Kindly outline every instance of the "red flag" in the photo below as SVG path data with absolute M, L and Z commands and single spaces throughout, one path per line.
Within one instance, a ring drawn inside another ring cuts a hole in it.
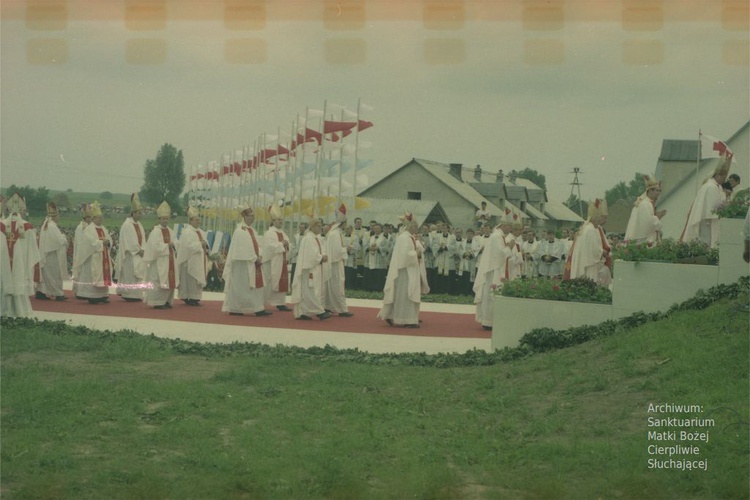
M 363 120 L 359 120 L 358 125 L 358 131 L 362 131 L 373 126 L 373 122 Z
M 309 128 L 306 128 L 305 135 L 305 141 L 307 141 L 313 139 L 317 141 L 317 142 L 319 146 L 322 142 L 322 134 L 316 131 Z
M 335 132 L 340 132 L 351 129 L 356 126 L 356 122 L 346 122 L 328 121 L 324 121 L 324 133 L 327 134 Z

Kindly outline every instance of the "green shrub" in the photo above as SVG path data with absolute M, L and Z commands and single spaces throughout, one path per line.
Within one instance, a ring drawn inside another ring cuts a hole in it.
M 601 286 L 586 278 L 578 278 L 570 280 L 539 278 L 515 280 L 504 283 L 497 293 L 503 296 L 510 297 L 550 300 L 582 302 L 607 304 L 612 302 L 612 293 L 607 287 Z

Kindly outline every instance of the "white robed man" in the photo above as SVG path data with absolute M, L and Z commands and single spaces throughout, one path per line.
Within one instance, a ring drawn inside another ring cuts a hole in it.
M 331 313 L 343 317 L 350 317 L 354 315 L 349 311 L 346 303 L 345 288 L 345 267 L 349 254 L 342 231 L 346 226 L 346 206 L 342 203 L 336 211 L 336 221 L 331 227 L 326 236 L 325 242 L 330 272 L 330 277 L 325 283 L 325 299 L 324 308 Z
M 109 288 L 112 284 L 112 262 L 109 251 L 112 247 L 112 241 L 108 230 L 102 225 L 103 217 L 100 204 L 96 201 L 91 204 L 90 210 L 92 221 L 83 231 L 83 236 L 78 254 L 80 261 L 78 284 L 78 296 L 88 300 L 89 304 L 109 303 Z
M 115 274 L 118 283 L 117 292 L 125 301 L 134 302 L 139 302 L 143 300 L 144 292 L 143 282 L 145 275 L 145 265 L 143 261 L 144 251 L 144 246 L 146 242 L 146 232 L 140 221 L 143 209 L 137 193 L 132 193 L 131 198 L 131 208 L 130 217 L 126 218 L 120 229 L 119 238 L 119 248 L 116 259 Z
M 719 237 L 719 217 L 714 211 L 720 207 L 726 200 L 726 196 L 723 190 L 722 185 L 726 180 L 733 157 L 728 150 L 721 157 L 712 177 L 706 180 L 699 189 L 689 211 L 686 224 L 680 237 L 680 242 L 688 242 L 698 239 L 713 248 L 718 245 Z
M 512 250 L 506 244 L 506 236 L 510 231 L 511 222 L 504 219 L 495 229 L 486 241 L 478 266 L 473 291 L 475 295 L 476 313 L 476 320 L 486 330 L 492 330 L 493 322 L 493 310 L 492 303 L 494 290 L 501 286 L 506 280 L 506 265 Z
M 514 220 L 511 226 L 510 234 L 506 235 L 506 244 L 511 250 L 510 255 L 506 264 L 506 278 L 510 281 L 520 278 L 523 274 L 523 253 L 521 247 L 521 235 L 523 231 L 523 224 L 517 218 L 517 214 L 514 214 Z
M 39 236 L 40 268 L 40 287 L 36 294 L 37 298 L 44 300 L 53 299 L 59 301 L 67 300 L 63 287 L 63 281 L 68 278 L 67 267 L 67 255 L 68 239 L 60 230 L 57 223 L 59 216 L 58 210 L 54 202 L 48 202 L 47 207 L 47 217 L 42 225 Z
M 280 311 L 292 311 L 286 304 L 286 296 L 289 290 L 288 256 L 290 249 L 290 240 L 283 230 L 284 219 L 281 209 L 278 205 L 274 204 L 269 207 L 269 212 L 271 219 L 271 225 L 264 234 L 261 242 L 262 270 L 266 282 L 264 287 L 265 305 L 273 307 Z
M 423 247 L 418 237 L 418 223 L 413 218 L 412 213 L 408 213 L 401 217 L 405 228 L 397 236 L 394 244 L 392 258 L 385 283 L 383 305 L 377 317 L 386 321 L 390 325 L 396 325 L 408 328 L 419 328 L 419 314 L 421 302 L 421 295 L 429 292 L 426 274 L 422 265 Z
M 14 193 L 7 201 L 9 216 L 2 224 L 2 229 L 6 237 L 6 246 L 8 263 L 10 270 L 10 274 L 3 273 L 2 300 L 1 315 L 11 317 L 26 317 L 31 315 L 32 307 L 29 297 L 34 294 L 34 267 L 39 262 L 40 257 L 33 226 L 22 217 L 26 211 L 26 203 L 18 193 Z
M 157 208 L 156 212 L 159 223 L 154 227 L 149 235 L 144 248 L 143 261 L 146 267 L 145 278 L 144 282 L 146 286 L 145 303 L 155 309 L 168 309 L 172 307 L 175 291 L 179 285 L 179 276 L 177 272 L 176 257 L 176 251 L 178 244 L 169 225 L 171 214 L 171 206 L 164 200 Z
M 324 299 L 324 286 L 327 278 L 324 274 L 323 264 L 327 262 L 328 258 L 324 251 L 318 236 L 322 230 L 322 222 L 313 216 L 309 222 L 308 228 L 300 243 L 295 274 L 292 286 L 291 302 L 293 306 L 295 319 L 310 320 L 313 315 L 317 316 L 321 321 L 330 318 L 331 314 L 325 310 Z
M 78 295 L 79 278 L 81 262 L 79 249 L 83 246 L 83 233 L 85 229 L 92 221 L 91 210 L 90 204 L 83 204 L 81 208 L 81 220 L 75 229 L 73 243 L 74 247 L 73 248 L 72 278 L 72 287 L 73 293 L 76 298 L 83 298 Z
M 602 227 L 608 221 L 608 212 L 606 200 L 602 199 L 596 199 L 588 204 L 588 220 L 583 224 L 575 238 L 565 265 L 564 279 L 572 279 L 584 277 L 604 286 L 610 286 L 612 282 L 610 248 L 605 234 Z
M 552 278 L 559 277 L 563 272 L 564 263 L 562 261 L 562 256 L 566 253 L 565 242 L 556 238 L 554 229 L 549 228 L 546 233 L 546 237 L 540 241 L 537 247 L 535 258 L 538 263 L 538 271 L 540 276 L 548 278 Z
M 230 244 L 222 276 L 225 282 L 224 291 L 225 297 L 222 307 L 222 311 L 234 315 L 253 314 L 258 317 L 271 315 L 273 313 L 265 309 L 264 280 L 262 269 L 262 257 L 258 237 L 252 225 L 255 220 L 255 212 L 251 206 L 245 204 L 238 208 L 242 220 L 235 229 Z
M 530 227 L 525 233 L 524 240 L 521 245 L 524 261 L 524 277 L 529 278 L 533 278 L 537 277 L 539 273 L 538 269 L 537 254 L 537 249 L 539 245 L 539 241 L 536 238 L 535 233 Z
M 180 237 L 176 255 L 176 263 L 179 278 L 178 297 L 188 306 L 201 306 L 202 293 L 207 281 L 208 263 L 207 254 L 208 250 L 207 233 L 200 228 L 200 216 L 197 208 L 190 206 L 187 211 L 188 223 L 183 229 Z
M 635 200 L 627 226 L 624 239 L 626 243 L 645 243 L 650 246 L 659 243 L 661 239 L 661 219 L 666 214 L 666 210 L 662 209 L 657 211 L 655 207 L 656 202 L 662 190 L 660 181 L 658 181 L 651 176 L 644 176 L 646 189 L 644 193 Z

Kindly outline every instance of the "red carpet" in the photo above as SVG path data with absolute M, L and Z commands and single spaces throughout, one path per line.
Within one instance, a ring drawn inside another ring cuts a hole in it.
M 335 316 L 323 322 L 314 317 L 311 321 L 296 320 L 291 312 L 273 311 L 273 315 L 263 317 L 230 315 L 221 312 L 221 301 L 203 301 L 200 307 L 188 306 L 179 300 L 175 300 L 173 309 L 158 310 L 137 302 L 127 302 L 115 295 L 110 295 L 110 304 L 90 304 L 85 300 L 77 300 L 67 291 L 68 301 L 48 301 L 31 298 L 32 308 L 37 311 L 60 313 L 170 320 L 196 323 L 310 330 L 431 337 L 470 338 L 491 339 L 491 331 L 482 330 L 482 326 L 475 322 L 473 314 L 421 312 L 420 317 L 422 321 L 421 328 L 415 329 L 388 326 L 385 322 L 377 318 L 378 309 L 365 307 L 349 307 L 354 317 L 344 318 Z M 123 329 L 127 329 L 127 322 L 123 320 Z

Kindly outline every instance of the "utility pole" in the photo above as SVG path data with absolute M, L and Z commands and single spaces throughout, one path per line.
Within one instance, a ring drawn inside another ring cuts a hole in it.
M 578 174 L 583 173 L 578 167 L 574 167 L 572 173 L 574 174 L 574 178 L 571 184 L 571 191 L 570 196 L 572 196 L 575 189 L 577 189 L 577 194 L 579 202 L 579 214 L 583 219 L 585 214 L 583 214 L 581 194 L 580 188 L 581 184 L 579 180 Z

